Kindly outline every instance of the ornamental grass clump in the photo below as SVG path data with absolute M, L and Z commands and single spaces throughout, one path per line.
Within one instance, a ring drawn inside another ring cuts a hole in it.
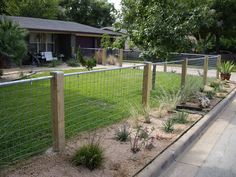
M 130 129 L 128 125 L 126 124 L 124 124 L 116 131 L 115 136 L 116 140 L 123 142 L 125 142 L 129 140 L 130 138 Z
M 173 122 L 179 124 L 185 124 L 189 122 L 187 118 L 188 118 L 189 114 L 184 112 L 178 112 L 172 119 Z
M 172 133 L 174 130 L 174 121 L 172 119 L 168 119 L 167 121 L 163 123 L 164 131 L 167 133 Z
M 94 136 L 91 141 L 87 144 L 86 144 L 79 148 L 75 154 L 74 159 L 73 157 L 73 162 L 76 166 L 80 166 L 81 165 L 86 167 L 91 170 L 93 170 L 102 166 L 104 159 L 104 154 L 103 150 L 100 145 L 99 143 L 99 139 L 96 143 Z

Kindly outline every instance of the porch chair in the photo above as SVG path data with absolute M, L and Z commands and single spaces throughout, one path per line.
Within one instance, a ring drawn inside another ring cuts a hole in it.
M 47 60 L 45 61 L 50 61 L 57 60 L 57 57 L 53 57 L 52 52 L 41 52 L 42 58 L 43 59 Z

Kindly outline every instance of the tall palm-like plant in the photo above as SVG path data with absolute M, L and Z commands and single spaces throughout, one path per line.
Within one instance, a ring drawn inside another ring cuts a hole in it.
M 26 54 L 27 50 L 27 46 L 26 43 L 25 38 L 27 34 L 27 31 L 21 28 L 20 27 L 20 26 L 12 21 L 6 17 L 2 16 L 4 17 L 0 17 L 0 60 L 3 59 L 7 59 L 11 60 L 18 65 L 20 65 L 23 58 Z

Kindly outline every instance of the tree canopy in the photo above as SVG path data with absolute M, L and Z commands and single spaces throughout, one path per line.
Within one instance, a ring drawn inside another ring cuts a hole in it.
M 110 26 L 115 21 L 115 17 L 114 15 L 116 12 L 113 4 L 110 3 L 106 0 L 64 0 L 61 4 L 65 11 L 65 17 L 69 19 L 80 23 L 89 25 L 97 27 Z
M 59 11 L 59 0 L 9 0 L 5 2 L 5 11 L 7 15 L 17 16 L 34 17 L 42 18 L 55 19 L 57 18 Z
M 128 31 L 131 38 L 138 47 L 143 49 L 149 53 L 148 55 L 161 57 L 168 58 L 169 53 L 175 51 L 184 51 L 191 48 L 190 41 L 188 37 L 198 30 L 199 23 L 203 20 L 207 20 L 209 9 L 204 5 L 196 7 L 189 8 L 186 3 L 178 1 L 168 0 L 122 0 L 122 6 L 124 26 Z

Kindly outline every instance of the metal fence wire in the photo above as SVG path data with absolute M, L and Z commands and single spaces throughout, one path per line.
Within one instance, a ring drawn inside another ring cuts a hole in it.
M 129 109 L 132 104 L 141 104 L 142 88 L 143 74 L 143 70 L 140 68 L 145 65 L 138 65 L 140 66 L 122 68 L 118 69 L 111 69 L 103 71 L 88 72 L 84 72 L 72 74 L 65 75 L 65 126 L 66 136 L 70 137 L 81 131 L 89 130 L 104 126 L 121 120 L 129 115 Z
M 65 135 L 67 139 L 74 136 L 83 131 L 87 131 L 115 123 L 130 116 L 131 107 L 142 106 L 142 92 L 144 76 L 144 66 L 147 64 L 135 64 L 134 66 L 118 67 L 112 67 L 109 69 L 96 70 L 64 74 L 64 83 L 60 84 L 64 89 L 64 98 L 65 116 L 63 122 L 65 118 Z M 55 82 L 55 75 L 46 77 L 2 83 L 0 83 L 0 168 L 4 167 L 16 161 L 42 152 L 54 144 L 52 139 L 52 134 L 54 125 L 52 121 L 52 108 L 51 102 L 52 100 L 50 90 L 51 90 L 50 79 Z M 178 93 L 181 88 L 182 69 L 184 60 L 175 61 L 152 63 L 152 79 L 151 106 L 157 106 L 159 97 L 168 93 Z M 197 83 L 203 84 L 203 69 L 206 57 L 197 57 L 189 59 L 186 74 L 186 84 Z M 217 56 L 208 56 L 208 77 L 216 78 L 216 70 Z M 113 51 L 114 55 L 121 51 Z M 57 90 L 52 89 L 53 93 L 57 93 Z M 150 68 L 150 62 L 147 66 L 146 68 Z M 148 69 L 148 78 L 149 77 L 150 69 Z M 63 72 L 61 76 L 63 79 Z
M 50 82 L 48 78 L 47 80 L 42 80 L 22 82 L 22 81 L 10 83 L 2 83 L 0 86 L 0 168 L 8 165 L 20 159 L 29 157 L 34 154 L 42 152 L 46 149 L 52 145 L 51 122 Z

